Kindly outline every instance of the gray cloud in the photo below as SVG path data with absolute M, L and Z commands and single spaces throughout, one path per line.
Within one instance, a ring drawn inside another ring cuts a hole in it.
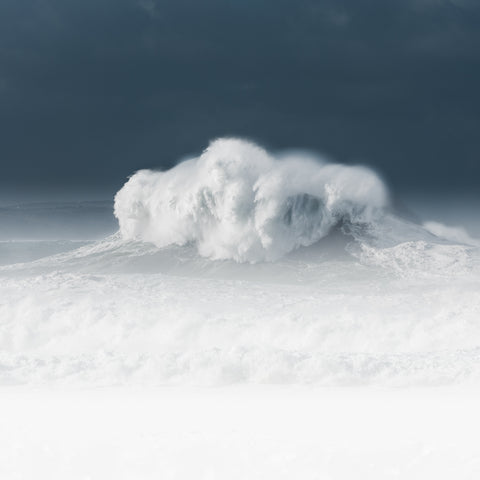
M 346 162 L 362 161 L 376 166 L 399 188 L 477 187 L 480 170 L 479 154 L 480 4 L 466 1 L 415 0 L 409 3 L 390 0 L 310 1 L 236 1 L 72 0 L 8 0 L 0 4 L 0 76 L 5 86 L 0 92 L 0 157 L 4 166 L 3 183 L 46 188 L 61 184 L 69 187 L 116 189 L 127 175 L 138 168 L 171 165 L 181 156 L 202 149 L 210 138 L 227 134 L 246 135 L 272 148 L 297 147 L 318 149 Z

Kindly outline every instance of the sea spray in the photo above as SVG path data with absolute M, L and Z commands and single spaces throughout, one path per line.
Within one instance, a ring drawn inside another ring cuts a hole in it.
M 312 245 L 327 235 L 333 227 L 346 220 L 351 223 L 364 223 L 381 214 L 388 203 L 388 193 L 384 184 L 374 172 L 364 167 L 333 164 L 300 153 L 280 156 L 276 156 L 248 141 L 230 138 L 214 140 L 200 156 L 183 162 L 165 172 L 142 170 L 133 175 L 115 197 L 115 214 L 118 219 L 123 238 L 147 241 L 159 246 L 194 244 L 202 256 L 214 259 L 231 259 L 242 262 L 274 261 L 299 247 Z

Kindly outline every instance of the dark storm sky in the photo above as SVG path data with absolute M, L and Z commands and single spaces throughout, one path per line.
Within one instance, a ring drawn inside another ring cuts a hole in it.
M 373 164 L 397 189 L 476 189 L 480 184 L 480 2 L 475 0 L 289 0 L 1 0 L 0 13 L 0 189 L 21 193 L 30 189 L 103 190 L 109 193 L 120 187 L 127 176 L 140 167 L 168 167 L 187 154 L 200 152 L 211 138 L 226 135 L 247 136 L 274 150 L 290 147 L 316 149 L 342 162 Z

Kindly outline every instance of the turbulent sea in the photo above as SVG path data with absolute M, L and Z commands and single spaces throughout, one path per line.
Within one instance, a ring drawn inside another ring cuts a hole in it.
M 43 204 L 0 208 L 0 385 L 71 385 L 75 386 L 156 385 L 305 384 L 336 386 L 386 386 L 476 384 L 480 381 L 480 242 L 462 230 L 434 222 L 418 221 L 399 213 L 392 205 L 388 189 L 375 173 L 365 168 L 331 164 L 299 152 L 276 156 L 250 143 L 233 139 L 217 140 L 199 157 L 191 159 L 166 172 L 142 171 L 135 174 L 117 194 L 114 203 Z

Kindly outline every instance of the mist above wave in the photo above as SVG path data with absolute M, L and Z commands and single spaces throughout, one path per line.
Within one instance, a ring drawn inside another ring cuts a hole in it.
M 114 209 L 123 239 L 148 241 L 158 246 L 194 244 L 201 256 L 213 259 L 231 259 L 240 262 L 274 261 L 301 246 L 309 246 L 324 238 L 336 226 L 344 222 L 354 225 L 369 223 L 388 205 L 388 193 L 384 184 L 374 172 L 364 167 L 326 163 L 318 158 L 299 153 L 277 156 L 250 142 L 238 139 L 225 138 L 213 141 L 199 157 L 187 160 L 164 172 L 145 170 L 135 173 L 116 195 Z

